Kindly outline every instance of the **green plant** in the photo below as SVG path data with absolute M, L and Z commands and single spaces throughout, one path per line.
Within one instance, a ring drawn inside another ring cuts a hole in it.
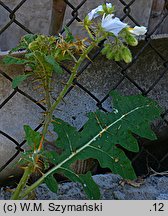
M 50 37 L 42 35 L 27 35 L 23 37 L 19 45 L 11 51 L 11 53 L 23 49 L 27 51 L 22 58 L 16 58 L 10 55 L 4 58 L 5 64 L 25 64 L 30 70 L 21 75 L 14 78 L 13 83 L 13 88 L 17 87 L 30 76 L 36 81 L 43 92 L 44 98 L 43 102 L 47 105 L 43 123 L 43 129 L 41 133 L 33 130 L 27 125 L 24 126 L 26 140 L 30 150 L 24 152 L 19 162 L 24 169 L 24 173 L 11 199 L 23 199 L 31 194 L 34 189 L 44 182 L 53 192 L 57 191 L 58 185 L 53 175 L 56 173 L 62 173 L 71 180 L 82 184 L 86 193 L 90 199 L 98 199 L 100 195 L 99 189 L 93 180 L 90 171 L 84 175 L 76 174 L 71 167 L 72 163 L 79 159 L 96 158 L 102 167 L 107 167 L 111 169 L 113 173 L 117 173 L 125 178 L 134 179 L 136 176 L 130 162 L 120 147 L 121 146 L 131 151 L 138 152 L 138 145 L 133 133 L 149 139 L 157 138 L 150 128 L 151 121 L 161 115 L 161 110 L 155 102 L 140 95 L 124 97 L 115 92 L 110 93 L 113 99 L 114 112 L 110 113 L 103 113 L 99 111 L 88 114 L 88 121 L 84 126 L 83 130 L 79 132 L 73 127 L 59 119 L 56 119 L 52 114 L 65 95 L 76 77 L 79 68 L 85 59 L 89 58 L 89 54 L 95 46 L 96 48 L 102 40 L 107 40 L 102 52 L 109 59 L 113 59 L 116 61 L 124 60 L 127 64 L 132 61 L 132 55 L 127 45 L 136 46 L 138 43 L 135 35 L 145 34 L 146 30 L 145 27 L 137 27 L 131 28 L 113 15 L 114 8 L 109 2 L 96 8 L 89 13 L 84 20 L 83 24 L 90 38 L 78 40 L 66 28 L 66 36 Z M 51 98 L 51 84 L 54 73 L 64 73 L 61 66 L 67 61 L 71 62 L 71 73 L 69 79 L 54 102 Z M 43 144 L 46 139 L 46 135 L 48 131 L 48 127 L 52 122 L 54 130 L 57 134 L 56 146 L 62 149 L 62 153 L 60 156 L 55 152 L 48 152 L 43 148 Z M 38 170 L 42 175 L 36 182 L 29 186 L 27 185 L 30 175 Z M 50 169 L 50 163 L 54 165 Z M 40 167 L 43 163 L 43 169 Z M 94 34 L 91 33 L 93 28 Z M 108 40 L 111 36 L 112 40 Z M 87 40 L 88 44 L 84 44 Z M 102 18 L 100 23 L 100 16 Z

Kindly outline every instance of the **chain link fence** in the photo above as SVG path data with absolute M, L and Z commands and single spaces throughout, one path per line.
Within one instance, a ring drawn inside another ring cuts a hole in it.
M 163 23 L 165 25 L 165 20 L 168 16 L 168 12 L 164 12 L 160 19 L 154 27 L 146 35 L 144 40 L 141 44 L 140 49 L 134 53 L 134 55 L 132 63 L 125 65 L 121 63 L 116 62 L 113 64 L 117 64 L 117 69 L 116 73 L 120 74 L 120 79 L 116 81 L 115 85 L 110 90 L 114 90 L 118 88 L 126 80 L 144 96 L 150 96 L 156 93 L 155 87 L 161 83 L 168 75 L 168 55 L 166 59 L 162 54 L 152 42 L 153 35 L 157 33 L 157 31 Z M 157 172 L 160 172 L 168 170 L 168 152 L 167 148 L 162 151 L 159 156 L 152 152 L 153 147 L 149 145 L 149 141 L 145 141 L 140 138 L 137 139 L 140 141 L 140 149 L 139 153 L 135 153 L 125 152 L 131 160 L 136 172 L 140 175 L 150 174 L 149 169 L 151 168 Z M 147 48 L 156 54 L 160 62 L 162 71 L 159 69 L 158 75 L 154 80 L 150 81 L 150 85 L 146 88 L 129 75 L 131 71 L 135 64 L 143 54 Z M 80 82 L 80 76 L 85 73 L 86 69 L 97 59 L 103 47 L 103 41 L 95 52 L 91 54 L 91 61 L 88 60 L 83 64 L 78 73 L 78 75 L 74 81 L 74 85 L 68 90 L 67 94 L 69 94 L 76 86 L 86 93 L 96 104 L 97 108 L 105 112 L 107 111 L 104 104 L 109 97 L 108 93 L 102 98 L 97 97 L 94 91 L 90 91 L 85 84 Z M 34 33 L 29 29 L 21 22 L 17 20 L 16 12 L 28 1 L 26 0 L 22 0 L 12 9 L 7 6 L 3 1 L 0 1 L 0 7 L 7 11 L 9 16 L 9 20 L 0 30 L 0 37 L 11 25 L 15 24 L 25 31 L 25 33 Z M 12 163 L 14 159 L 18 156 L 23 149 L 25 142 L 24 140 L 19 142 L 7 133 L 2 130 L 0 134 L 11 141 L 15 147 L 15 151 L 12 157 L 7 160 L 0 168 L 0 172 L 6 169 L 8 165 Z M 87 0 L 83 0 L 77 5 L 73 5 L 71 1 L 65 0 L 67 7 L 71 9 L 71 17 L 65 25 L 71 28 L 71 25 L 75 22 L 81 22 L 79 10 L 84 7 Z M 43 111 L 45 111 L 45 107 L 41 104 L 37 103 L 38 101 L 26 92 L 19 88 L 17 88 L 12 91 L 8 97 L 4 99 L 0 105 L 1 109 L 7 105 L 10 101 L 17 93 L 22 96 L 26 98 L 37 106 Z M 123 11 L 124 15 L 120 18 L 122 21 L 129 18 L 135 25 L 140 25 L 139 21 L 134 18 L 132 14 L 132 6 L 137 0 L 128 1 L 120 0 L 119 1 L 123 6 Z M 161 115 L 162 122 L 167 129 L 168 123 L 168 109 Z M 0 73 L 8 82 L 12 82 L 12 78 L 4 71 L 0 69 Z M 68 68 L 64 67 L 64 71 L 69 74 L 71 73 Z M 42 124 L 40 124 L 36 127 L 36 131 L 41 128 Z M 161 148 L 161 145 L 158 140 L 157 149 Z M 167 138 L 163 142 L 168 144 Z M 168 101 L 168 91 L 167 94 L 167 98 L 164 99 Z M 64 29 L 60 32 L 63 33 Z M 168 131 L 166 128 L 166 134 Z M 156 146 L 157 140 L 154 146 Z M 143 163 L 144 167 L 141 167 Z

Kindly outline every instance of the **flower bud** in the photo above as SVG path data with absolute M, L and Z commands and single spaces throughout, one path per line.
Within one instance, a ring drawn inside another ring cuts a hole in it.
M 115 51 L 114 49 L 114 60 L 117 61 L 121 61 L 122 60 L 121 51 L 120 49 L 116 49 Z
M 112 50 L 110 51 L 106 54 L 107 59 L 111 60 L 114 59 L 114 54 Z
M 31 42 L 28 46 L 28 49 L 32 51 L 37 50 L 38 49 L 38 45 L 36 41 Z
M 123 46 L 121 50 L 121 54 L 122 58 L 125 62 L 126 63 L 130 63 L 132 60 L 132 55 L 129 49 L 125 46 Z
M 111 45 L 112 44 L 105 44 L 104 47 L 101 52 L 104 56 L 105 55 L 109 52 L 110 52 L 112 48 Z
M 91 21 L 89 18 L 88 14 L 84 19 L 84 26 L 87 27 L 85 26 L 90 26 L 92 22 Z
M 126 42 L 130 45 L 133 46 L 137 46 L 138 45 L 138 41 L 133 35 L 129 34 L 128 33 L 125 37 Z

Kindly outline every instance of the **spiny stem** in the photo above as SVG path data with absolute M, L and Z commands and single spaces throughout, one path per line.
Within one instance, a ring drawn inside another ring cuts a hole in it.
M 72 70 L 72 72 L 70 77 L 68 81 L 64 87 L 64 88 L 61 92 L 56 100 L 52 105 L 50 111 L 49 109 L 49 113 L 53 114 L 53 113 L 57 106 L 61 101 L 65 95 L 69 88 L 72 84 L 77 74 L 77 71 L 83 61 L 86 57 L 89 52 L 93 49 L 94 45 L 90 45 L 86 50 L 81 56 L 76 63 L 76 64 Z
M 85 28 L 87 31 L 90 37 L 94 42 L 95 40 L 95 39 L 92 32 L 91 31 L 87 25 L 86 24 Z
M 42 135 L 45 137 L 47 133 L 48 129 L 48 127 L 52 119 L 52 116 L 49 111 L 50 110 L 52 105 L 51 102 L 50 88 L 50 84 L 51 80 L 49 79 L 47 83 L 47 85 L 44 89 L 45 93 L 45 98 L 47 106 L 46 114 L 44 122 L 43 130 L 42 131 Z
M 70 77 L 68 81 L 59 95 L 54 103 L 53 103 L 48 111 L 48 115 L 46 115 L 45 123 L 44 125 L 43 132 L 47 133 L 48 127 L 52 120 L 52 116 L 54 111 L 63 98 L 67 92 L 69 88 L 72 84 L 77 74 L 77 71 L 83 61 L 93 48 L 94 48 L 95 44 L 91 44 L 86 50 L 80 57 L 76 63 L 76 64 L 72 70 L 71 76 Z M 51 172 L 52 171 L 50 170 L 40 178 L 32 185 L 25 190 L 21 195 L 21 199 L 28 195 L 28 194 L 40 185 L 44 180 Z M 105 38 L 100 38 L 98 42 L 97 40 L 97 44 L 104 39 Z M 57 166 L 51 169 L 57 170 Z M 60 167 L 60 163 L 58 166 L 59 167 Z
M 44 140 L 48 130 L 48 127 L 52 120 L 52 116 L 54 111 L 65 95 L 72 84 L 77 74 L 77 72 L 81 64 L 93 48 L 94 48 L 95 44 L 96 43 L 92 43 L 85 51 L 80 57 L 77 61 L 74 67 L 73 66 L 72 72 L 68 81 L 61 92 L 60 93 L 56 100 L 53 104 L 51 104 L 50 85 L 50 79 L 46 80 L 46 84 L 44 89 L 45 91 L 45 96 L 47 107 L 47 113 L 45 117 L 43 129 L 42 132 L 43 138 Z M 45 178 L 49 175 L 51 171 L 50 171 L 45 174 L 40 178 L 32 185 L 26 189 L 25 190 L 23 193 L 21 193 L 26 184 L 29 177 L 32 172 L 33 166 L 32 168 L 32 164 L 29 164 L 26 168 L 24 173 L 21 179 L 17 188 L 16 189 L 14 195 L 13 193 L 12 199 L 16 199 L 23 198 L 26 196 L 43 182 Z M 97 44 L 105 38 L 100 38 L 99 40 L 95 41 Z M 56 171 L 57 167 L 57 165 L 55 168 Z M 60 165 L 59 163 L 58 168 Z
M 75 63 L 77 63 L 77 59 L 76 58 L 72 53 L 71 51 L 67 50 L 67 53 L 71 56 Z
M 11 198 L 11 200 L 18 200 L 19 198 L 19 196 L 21 192 L 25 186 L 27 182 L 27 179 L 28 181 L 30 174 L 31 176 L 32 170 L 32 166 L 30 163 L 30 165 L 26 167 L 23 175 L 16 189 Z

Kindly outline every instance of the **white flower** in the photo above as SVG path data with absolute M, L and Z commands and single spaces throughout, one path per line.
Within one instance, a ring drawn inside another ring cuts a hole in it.
M 106 3 L 107 10 L 108 8 L 112 8 L 112 3 Z
M 140 26 L 136 26 L 133 28 L 128 28 L 129 32 L 130 32 L 135 35 L 140 36 L 138 35 L 143 35 L 147 32 L 147 28 L 143 26 L 139 27 Z
M 100 5 L 98 7 L 94 9 L 89 13 L 88 14 L 88 19 L 91 20 L 99 16 L 99 12 L 103 12 L 103 7 L 104 6 Z M 108 8 L 112 8 L 112 4 L 110 3 L 106 3 L 106 7 Z
M 126 27 L 127 27 L 127 24 L 120 21 L 120 19 L 116 17 L 114 19 L 113 16 L 115 15 L 111 14 L 110 14 L 106 16 L 105 15 L 104 13 L 102 20 L 102 25 L 103 29 L 107 32 L 111 32 L 112 33 L 116 36 L 118 36 L 119 32 Z

